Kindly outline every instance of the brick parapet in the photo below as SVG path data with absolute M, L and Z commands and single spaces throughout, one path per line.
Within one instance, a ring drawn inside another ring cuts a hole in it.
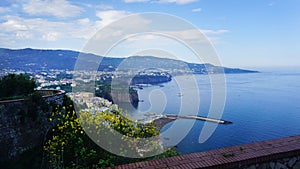
M 129 169 L 142 168 L 145 166 L 150 169 L 166 168 L 170 169 L 183 168 L 191 169 L 189 168 L 217 169 L 226 169 L 241 168 L 245 169 L 256 168 L 295 168 L 300 167 L 300 135 L 287 137 L 271 140 L 240 145 L 208 151 L 189 154 L 161 159 L 157 160 L 153 160 L 142 162 L 117 166 L 114 168 L 119 169 L 131 168 Z

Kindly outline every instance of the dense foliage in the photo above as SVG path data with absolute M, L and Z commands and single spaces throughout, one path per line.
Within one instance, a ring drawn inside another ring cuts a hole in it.
M 85 131 L 89 130 L 95 134 L 99 134 L 99 132 L 104 132 L 104 124 L 109 128 L 113 128 L 124 135 L 137 138 L 140 137 L 151 137 L 159 134 L 159 130 L 151 123 L 145 124 L 139 123 L 135 121 L 130 121 L 126 116 L 122 110 L 112 107 L 109 108 L 114 109 L 114 113 L 108 111 L 92 113 L 88 111 L 84 111 L 80 113 L 80 122 L 77 117 L 73 105 L 70 100 L 66 100 L 62 106 L 58 106 L 54 111 L 51 118 L 49 120 L 54 123 L 57 123 L 57 127 L 53 128 L 44 147 L 46 153 L 50 168 L 98 168 L 109 167 L 126 163 L 141 161 L 147 159 L 136 159 L 121 157 L 113 154 L 103 149 L 88 137 Z M 150 158 L 157 158 L 178 155 L 174 148 L 160 155 Z M 155 148 L 160 148 L 157 142 L 153 142 L 150 146 Z M 136 147 L 138 143 L 136 142 L 129 142 L 132 148 Z M 122 145 L 119 150 L 126 154 L 126 150 L 122 150 Z M 99 142 L 103 141 L 101 138 L 95 142 Z M 86 127 L 84 131 L 82 126 Z
M 10 98 L 14 98 L 26 96 L 34 92 L 34 88 L 36 87 L 36 83 L 35 83 L 34 79 L 30 78 L 30 76 L 26 74 L 18 74 L 20 75 L 14 74 L 9 74 L 5 76 L 3 76 L 0 80 L 0 97 L 1 99 Z

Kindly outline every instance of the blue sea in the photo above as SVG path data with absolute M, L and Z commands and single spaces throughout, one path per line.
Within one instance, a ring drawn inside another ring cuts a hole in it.
M 188 133 L 177 145 L 177 150 L 183 154 L 203 151 L 225 147 L 242 144 L 272 139 L 300 134 L 300 71 L 292 70 L 281 70 L 276 69 L 272 70 L 263 70 L 259 73 L 241 74 L 225 74 L 226 86 L 226 96 L 224 110 L 221 118 L 233 122 L 233 124 L 225 125 L 218 125 L 216 129 L 210 137 L 203 143 L 198 143 L 199 135 L 204 125 L 204 121 L 196 121 Z M 181 77 L 175 78 L 170 82 L 160 85 L 147 86 L 138 90 L 140 102 L 137 110 L 129 110 L 135 118 L 142 118 L 147 112 L 166 114 L 178 114 L 182 107 L 182 99 L 188 99 L 188 108 L 198 104 L 195 102 L 200 102 L 200 106 L 197 112 L 190 112 L 203 116 L 208 116 L 209 108 L 211 104 L 211 99 L 212 89 L 209 75 L 191 75 Z M 195 79 L 197 85 L 181 84 L 190 83 L 189 78 Z M 162 131 L 166 130 L 174 125 L 174 122 L 165 126 Z M 199 94 L 199 100 L 193 99 L 195 93 Z M 184 119 L 182 124 L 189 124 L 191 121 Z M 180 129 L 173 134 L 180 134 Z

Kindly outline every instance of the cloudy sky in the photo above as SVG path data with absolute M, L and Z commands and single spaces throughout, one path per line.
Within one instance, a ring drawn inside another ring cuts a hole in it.
M 106 26 L 119 19 L 133 14 L 145 12 L 154 12 L 170 14 L 177 16 L 192 24 L 203 33 L 214 46 L 222 64 L 226 66 L 250 68 L 251 67 L 290 66 L 300 66 L 300 0 L 179 0 L 95 0 L 91 1 L 83 0 L 0 0 L 0 47 L 7 48 L 27 48 L 68 49 L 81 51 L 88 41 L 100 30 Z

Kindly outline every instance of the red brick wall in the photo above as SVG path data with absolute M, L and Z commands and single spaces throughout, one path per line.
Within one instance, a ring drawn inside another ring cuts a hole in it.
M 233 169 L 239 168 L 248 169 L 263 168 L 261 169 L 273 168 L 289 168 L 300 169 L 300 135 L 288 137 L 260 142 L 257 142 L 214 150 L 203 152 L 189 154 L 167 158 L 155 160 L 141 162 L 123 165 L 114 168 L 128 168 L 132 169 L 137 168 L 146 168 L 150 169 L 163 168 L 184 168 L 188 169 L 193 168 L 218 169 Z

